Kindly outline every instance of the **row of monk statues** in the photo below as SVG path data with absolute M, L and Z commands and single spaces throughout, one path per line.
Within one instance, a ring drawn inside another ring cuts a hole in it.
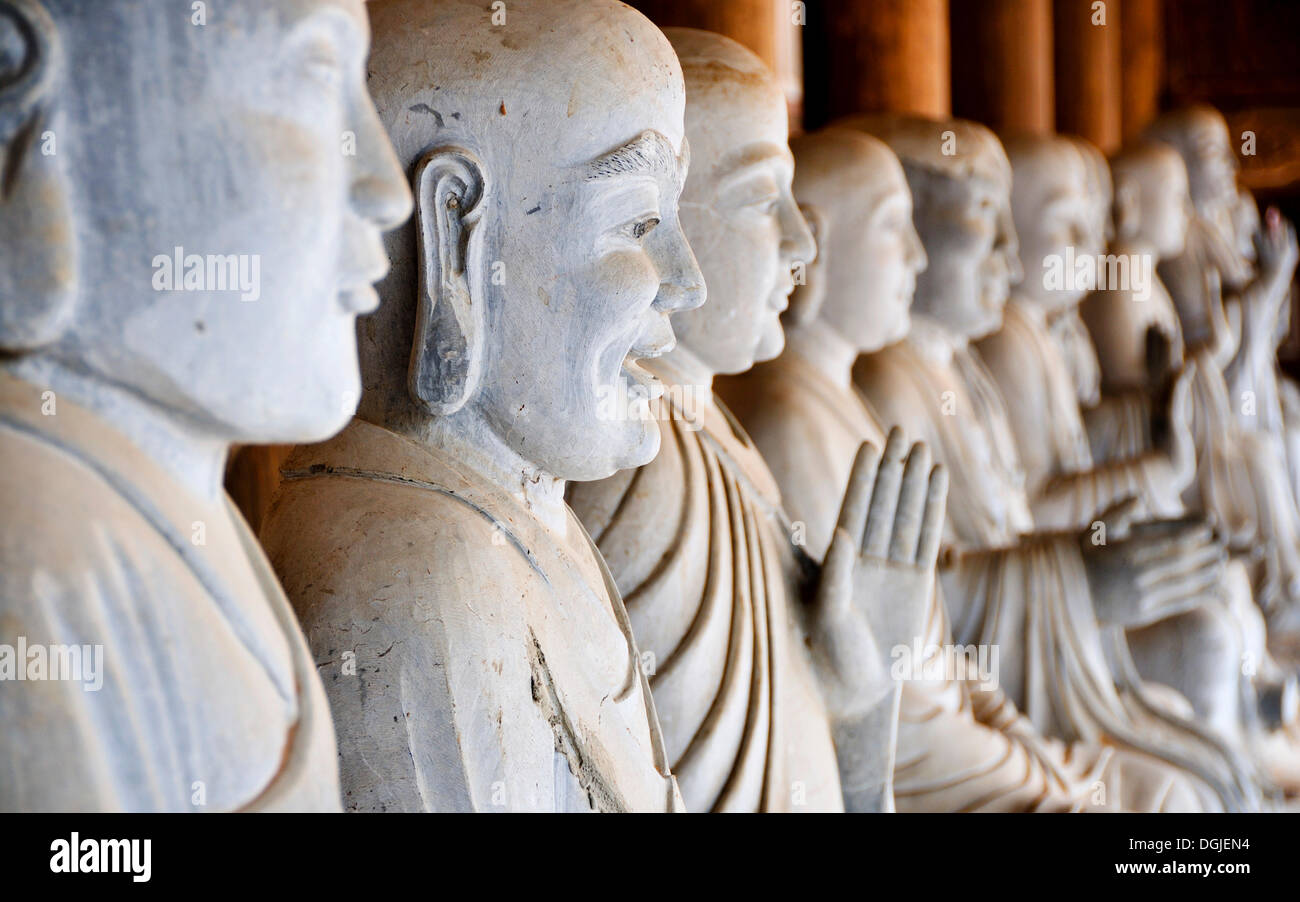
M 657 26 L 616 0 L 510 0 L 502 17 L 477 0 L 229 0 L 206 26 L 161 3 L 5 0 L 0 3 L 0 242 L 0 810 L 715 811 L 1248 811 L 1289 809 L 1300 799 L 1300 391 L 1278 368 L 1298 250 L 1293 226 L 1240 189 L 1226 121 L 1208 106 L 1167 112 L 1113 158 L 1070 136 L 1000 134 L 971 121 L 890 114 L 854 116 L 791 139 L 782 87 L 755 54 L 718 33 Z M 256 537 L 222 487 L 231 447 L 294 446 Z

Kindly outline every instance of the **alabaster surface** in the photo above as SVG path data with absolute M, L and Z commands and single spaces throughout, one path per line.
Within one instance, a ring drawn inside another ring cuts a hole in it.
M 1242 215 L 1232 143 L 1223 117 L 1211 107 L 1195 106 L 1164 114 L 1147 129 L 1147 136 L 1171 145 L 1185 163 L 1194 212 L 1183 249 L 1160 264 L 1159 270 L 1177 309 L 1188 357 L 1198 365 L 1197 395 L 1204 397 L 1200 457 L 1214 469 L 1200 468 L 1197 502 L 1223 519 L 1235 549 L 1250 555 L 1251 583 L 1256 600 L 1271 622 L 1270 641 L 1287 645 L 1292 658 L 1300 615 L 1300 511 L 1295 502 L 1288 449 L 1291 443 L 1282 412 L 1276 353 L 1278 327 L 1297 260 L 1294 227 L 1279 219 L 1250 239 L 1251 219 Z M 1245 243 L 1255 243 L 1258 255 L 1242 254 Z
M 8 173 L 0 227 L 0 350 L 0 503 L 6 510 L 0 556 L 0 643 L 81 648 L 100 659 L 96 687 L 67 677 L 11 683 L 0 694 L 0 810 L 338 810 L 339 790 L 334 739 L 325 697 L 301 633 L 264 556 L 221 487 L 229 443 L 317 440 L 343 427 L 357 400 L 355 317 L 375 304 L 370 283 L 387 270 L 379 236 L 408 215 L 410 199 L 361 77 L 369 38 L 361 0 L 304 0 L 268 7 L 249 0 L 224 5 L 222 27 L 201 28 L 162 4 L 131 5 L 19 0 L 0 15 L 6 101 L 0 116 Z M 355 134 L 356 154 L 339 154 L 339 134 Z
M 710 299 L 702 307 L 673 315 L 680 345 L 654 366 L 667 390 L 657 419 L 665 440 L 658 459 L 634 473 L 571 489 L 571 504 L 593 532 L 628 603 L 636 634 L 657 662 L 652 683 L 668 746 L 689 807 L 700 810 L 889 810 L 898 689 L 888 678 L 888 648 L 917 634 L 931 579 L 943 485 L 930 471 L 928 453 L 894 440 L 887 449 L 864 450 L 845 496 L 842 526 L 823 569 L 802 554 L 767 463 L 712 389 L 714 374 L 742 372 L 779 352 L 785 341 L 779 317 L 794 286 L 792 268 L 813 258 L 813 239 L 791 193 L 792 164 L 784 103 L 777 83 L 752 53 L 724 37 L 686 29 L 668 29 L 685 71 L 688 98 L 686 120 L 693 161 L 682 199 L 683 222 L 705 276 Z
M 935 122 L 905 117 L 858 118 L 849 124 L 884 138 L 902 159 L 916 207 L 914 218 L 931 261 L 946 259 L 949 270 L 968 283 L 951 291 L 942 283 L 918 279 L 916 310 L 928 292 L 925 307 L 937 317 L 915 316 L 909 339 L 859 359 L 853 378 L 881 419 L 895 421 L 933 448 L 952 476 L 945 541 L 951 548 L 940 576 L 956 642 L 998 645 L 1003 652 L 999 686 L 1041 732 L 1072 744 L 1076 759 L 1099 756 L 1102 746 L 1113 747 L 1117 779 L 1102 782 L 1122 791 L 1121 806 L 1132 810 L 1254 808 L 1260 797 L 1248 765 L 1191 725 L 1187 703 L 1140 681 L 1128 661 L 1122 628 L 1142 621 L 1174 599 L 1195 596 L 1221 573 L 1222 563 L 1207 528 L 1188 523 L 1157 530 L 1135 529 L 1132 539 L 1096 547 L 1079 536 L 1037 529 L 1005 397 L 969 342 L 995 332 L 1018 265 L 1008 161 L 996 139 L 980 127 L 959 121 Z M 978 195 L 992 199 L 967 229 L 946 225 Z M 942 131 L 956 136 L 955 154 L 940 154 Z
M 977 345 L 1004 398 L 1031 491 L 1036 494 L 1035 517 L 1038 524 L 1085 529 L 1113 505 L 1132 498 L 1133 516 L 1178 517 L 1185 512 L 1180 496 L 1196 475 L 1196 447 L 1189 419 L 1195 369 L 1186 369 L 1172 387 L 1156 394 L 1168 408 L 1152 426 L 1162 436 L 1151 448 L 1129 456 L 1115 454 L 1095 465 L 1069 379 L 1066 358 L 1047 324 L 1052 310 L 1077 304 L 1086 286 L 1063 286 L 1048 279 L 1051 263 L 1067 257 L 1077 243 L 1093 253 L 1105 244 L 1089 211 L 1087 175 L 1076 158 L 1076 145 L 1058 137 L 1017 138 L 1008 143 L 1013 173 L 1012 205 L 1024 270 L 1031 275 L 1042 265 L 1042 277 L 1029 276 L 1013 291 L 1002 330 Z M 1176 688 L 1190 703 L 1199 721 L 1244 756 L 1259 730 L 1253 667 L 1247 675 L 1238 664 L 1248 649 L 1263 645 L 1263 631 L 1240 564 L 1234 562 L 1233 573 L 1207 586 L 1201 594 L 1176 593 L 1145 612 L 1128 642 L 1138 673 L 1145 679 Z M 1161 255 L 1181 251 L 1190 203 L 1180 161 L 1170 147 L 1133 150 L 1116 163 L 1124 238 L 1120 250 L 1131 249 L 1127 282 L 1095 293 L 1088 303 L 1103 301 L 1117 315 L 1105 324 L 1113 329 L 1124 323 L 1122 306 L 1140 307 L 1154 301 L 1154 265 Z M 1219 555 L 1219 549 L 1174 549 L 1177 555 Z M 1145 227 L 1137 229 L 1138 216 L 1126 208 L 1138 205 Z M 1163 175 L 1158 186 L 1149 183 L 1153 175 Z
M 806 533 L 806 551 L 820 561 L 825 555 L 859 446 L 864 440 L 883 447 L 885 433 L 849 382 L 857 354 L 871 352 L 904 338 L 910 326 L 909 310 L 917 273 L 926 266 L 926 255 L 912 222 L 910 191 L 898 160 L 883 142 L 851 129 L 830 129 L 791 140 L 796 159 L 794 193 L 818 238 L 818 255 L 792 299 L 784 353 L 741 376 L 720 380 L 719 390 L 760 448 L 779 486 L 789 515 Z M 1080 810 L 1087 806 L 1091 780 L 1039 735 L 972 660 L 969 674 L 949 670 L 942 649 L 953 646 L 942 602 L 937 593 L 929 600 L 922 629 L 905 648 L 908 654 L 919 648 L 928 671 L 901 674 L 901 691 L 896 761 L 893 776 L 896 804 L 899 811 L 1033 811 Z M 890 650 L 893 666 L 901 660 L 898 647 Z
M 623 602 L 597 551 L 562 499 L 566 480 L 602 477 L 647 462 L 658 450 L 659 430 L 643 413 L 654 383 L 634 362 L 672 347 L 671 312 L 700 304 L 704 285 L 677 218 L 677 199 L 686 171 L 682 73 L 667 39 L 637 12 L 615 2 L 511 2 L 503 25 L 479 2 L 370 3 L 376 50 L 370 65 L 370 88 L 417 197 L 413 224 L 389 239 L 394 272 L 379 288 L 385 303 L 359 327 L 364 389 L 358 417 L 334 442 L 293 452 L 261 535 L 308 635 L 336 717 L 345 805 L 349 810 L 668 810 L 682 807 Z

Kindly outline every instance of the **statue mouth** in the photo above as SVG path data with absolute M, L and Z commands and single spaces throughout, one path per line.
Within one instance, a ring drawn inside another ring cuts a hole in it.
M 663 383 L 656 376 L 639 365 L 639 359 L 630 353 L 624 358 L 619 374 L 622 388 L 630 401 L 644 401 L 648 403 L 655 401 L 662 397 L 665 391 Z

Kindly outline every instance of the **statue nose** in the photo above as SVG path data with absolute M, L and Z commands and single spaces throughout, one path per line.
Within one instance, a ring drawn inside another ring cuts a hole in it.
M 671 313 L 697 308 L 705 302 L 707 294 L 704 278 L 694 254 L 680 226 L 676 223 L 666 244 L 660 264 L 661 282 L 653 305 L 662 312 Z

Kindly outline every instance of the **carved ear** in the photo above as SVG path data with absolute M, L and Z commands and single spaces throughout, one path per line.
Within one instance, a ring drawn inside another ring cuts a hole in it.
M 62 60 L 56 25 L 38 0 L 0 0 L 0 143 L 0 247 L 6 248 L 0 266 L 0 351 L 15 353 L 33 350 L 56 340 L 71 319 L 76 297 L 75 229 L 72 221 L 69 189 L 55 143 L 58 131 L 53 122 L 54 82 Z
M 819 209 L 815 205 L 800 204 L 799 208 L 816 242 L 816 253 L 813 260 L 807 261 L 803 266 L 803 280 L 801 284 L 796 271 L 796 283 L 790 298 L 788 310 L 785 316 L 788 325 L 798 325 L 810 322 L 817 317 L 825 297 L 826 287 L 825 281 L 827 224 Z
M 417 163 L 414 177 L 415 215 L 419 277 L 416 324 L 408 375 L 408 389 L 412 397 L 434 414 L 447 415 L 460 409 L 476 391 L 481 375 L 486 311 L 482 290 L 480 221 L 486 189 L 481 162 L 467 150 L 451 146 L 434 148 Z

